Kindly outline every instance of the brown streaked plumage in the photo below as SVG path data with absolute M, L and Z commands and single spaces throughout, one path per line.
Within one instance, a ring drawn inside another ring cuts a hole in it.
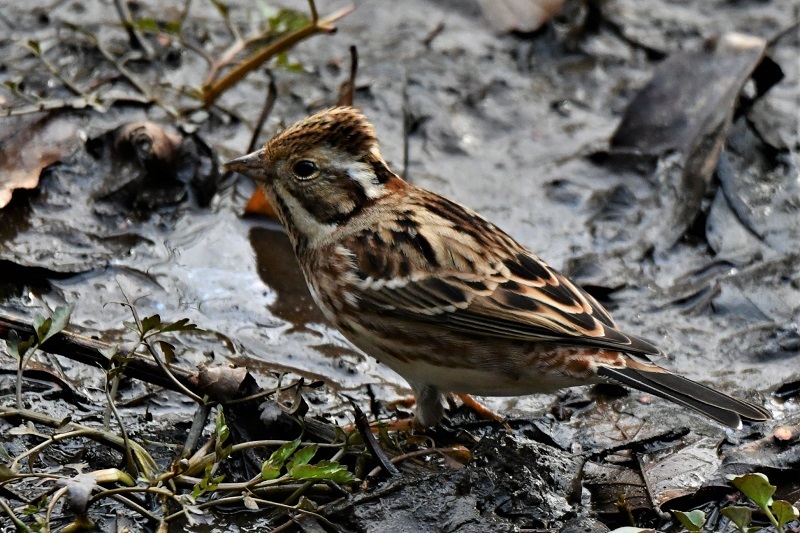
M 376 134 L 366 118 L 353 108 L 330 108 L 298 122 L 273 138 L 260 150 L 225 165 L 259 181 L 287 230 L 311 292 L 324 314 L 352 343 L 398 372 L 410 383 L 417 400 L 417 422 L 423 426 L 434 425 L 442 418 L 441 393 L 450 392 L 498 396 L 524 395 L 610 380 L 619 382 L 692 408 L 725 425 L 739 427 L 741 420 L 762 421 L 771 417 L 764 408 L 726 395 L 660 368 L 648 359 L 661 353 L 651 343 L 623 332 L 597 301 L 487 220 L 472 211 L 434 193 L 410 185 L 392 173 L 380 155 Z

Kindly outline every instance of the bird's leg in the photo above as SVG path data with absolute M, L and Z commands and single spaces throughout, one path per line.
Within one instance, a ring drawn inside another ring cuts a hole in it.
M 393 420 L 388 422 L 381 421 L 370 424 L 373 431 L 377 432 L 381 430 L 398 431 L 409 431 L 413 429 L 422 429 L 436 425 L 444 416 L 444 408 L 441 401 L 441 393 L 436 387 L 428 385 L 417 386 L 413 385 L 414 396 L 399 399 L 390 403 L 389 408 L 398 406 L 409 407 L 416 402 L 416 411 L 415 418 Z M 493 421 L 503 422 L 503 418 L 467 394 L 455 394 L 463 404 L 473 410 L 480 418 Z
M 440 391 L 435 386 L 429 385 L 422 385 L 420 386 L 412 384 L 416 405 L 415 416 L 416 424 L 420 427 L 431 427 L 439 423 L 444 416 L 444 408 L 442 404 Z
M 479 418 L 499 422 L 503 422 L 504 418 L 497 414 L 468 394 L 461 393 L 452 395 L 456 397 L 466 406 L 471 409 L 477 414 Z M 410 407 L 418 400 L 414 396 L 410 396 L 393 401 L 386 405 L 388 409 L 394 409 L 398 407 Z M 425 387 L 421 387 L 415 390 L 415 394 L 419 397 L 425 397 L 426 393 L 429 397 L 431 394 L 424 391 Z M 441 406 L 439 399 L 436 399 L 437 404 Z M 425 427 L 421 422 L 419 425 Z M 439 420 L 443 415 L 442 411 Z M 438 390 L 434 395 L 438 395 Z
M 444 416 L 444 409 L 441 402 L 441 394 L 436 387 L 427 385 L 412 385 L 415 396 L 401 399 L 389 404 L 395 406 L 400 405 L 408 407 L 416 403 L 415 417 L 413 418 L 374 422 L 370 425 L 373 432 L 378 432 L 382 430 L 395 431 L 409 431 L 413 429 L 422 429 L 436 425 Z

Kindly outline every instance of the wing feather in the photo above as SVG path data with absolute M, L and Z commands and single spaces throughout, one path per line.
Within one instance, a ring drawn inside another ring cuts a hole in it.
M 613 349 L 643 355 L 657 355 L 660 351 L 647 341 L 622 333 L 606 310 L 591 296 L 480 216 L 440 197 L 431 195 L 412 208 L 398 213 L 397 232 L 407 234 L 407 238 L 395 239 L 393 252 L 399 260 L 386 262 L 387 270 L 378 270 L 367 260 L 359 256 L 359 251 L 369 253 L 370 237 L 363 234 L 353 236 L 353 246 L 346 246 L 351 252 L 363 283 L 357 294 L 357 304 L 361 310 L 440 326 L 465 333 L 539 342 L 566 343 L 577 345 Z M 403 277 L 397 265 L 405 261 Z

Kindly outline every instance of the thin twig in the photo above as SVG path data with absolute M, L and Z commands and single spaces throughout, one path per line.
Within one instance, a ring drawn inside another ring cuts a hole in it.
M 30 532 L 31 530 L 25 523 L 18 519 L 11 508 L 8 504 L 5 498 L 0 498 L 0 508 L 2 508 L 12 521 L 17 530 L 23 532 Z
M 261 391 L 255 394 L 227 401 L 224 402 L 225 407 L 228 407 L 239 404 L 252 402 L 271 395 L 297 387 L 300 384 L 304 383 L 304 379 L 300 378 L 299 380 L 295 381 L 288 385 L 275 387 L 276 388 Z
M 205 400 L 193 392 L 176 378 L 167 364 L 161 360 L 161 359 L 154 348 L 149 341 L 144 341 L 143 343 L 150 353 L 158 366 L 162 370 L 178 389 L 181 392 L 199 404 L 205 403 Z
M 108 51 L 102 44 L 97 36 L 78 26 L 69 24 L 65 24 L 66 27 L 87 37 L 106 60 L 111 63 L 128 82 L 139 92 L 145 97 L 148 103 L 158 103 L 152 96 L 146 86 L 141 82 L 129 71 L 124 66 L 121 61 Z
M 18 409 L 0 406 L 0 418 L 18 417 L 53 428 L 59 428 L 63 427 L 63 421 L 38 412 L 26 409 Z M 65 426 L 72 430 L 80 430 L 85 431 L 84 436 L 112 447 L 117 450 L 122 451 L 125 445 L 124 441 L 117 435 L 97 429 L 88 427 L 74 422 L 70 422 Z M 129 441 L 129 445 L 134 453 L 138 464 L 138 469 L 147 479 L 152 478 L 154 474 L 160 468 L 141 445 L 134 441 Z
M 56 66 L 51 63 L 44 57 L 44 53 L 41 49 L 32 47 L 31 45 L 27 45 L 28 49 L 38 57 L 47 70 L 67 87 L 72 92 L 77 96 L 86 98 L 87 97 L 86 93 L 62 75 Z
M 203 85 L 203 100 L 206 107 L 211 106 L 221 94 L 241 80 L 249 73 L 274 56 L 292 47 L 298 43 L 318 33 L 331 33 L 336 30 L 332 23 L 353 11 L 353 5 L 336 12 L 320 22 L 316 16 L 316 10 L 313 0 L 309 0 L 312 12 L 312 21 L 308 25 L 278 39 L 258 52 L 248 57 L 239 65 L 218 80 L 209 77 Z
M 12 471 L 15 470 L 22 460 L 41 451 L 51 445 L 62 440 L 84 436 L 88 436 L 88 433 L 94 433 L 86 430 L 77 430 L 65 433 L 59 433 L 52 435 L 46 440 L 31 448 L 22 453 L 13 460 L 9 467 Z M 31 471 L 33 465 L 29 465 Z
M 207 397 L 204 397 L 203 402 L 199 404 L 194 416 L 193 419 L 192 425 L 185 441 L 184 448 L 181 454 L 181 457 L 187 457 L 192 454 L 198 442 L 209 415 L 212 406 L 207 401 Z
M 295 511 L 307 516 L 310 516 L 320 520 L 335 530 L 336 526 L 329 520 L 318 513 L 300 508 L 297 506 L 292 506 L 258 498 L 252 498 L 254 502 L 291 511 Z
M 127 6 L 127 2 L 123 0 L 114 0 L 115 7 L 123 26 L 128 34 L 130 43 L 132 47 L 141 49 L 144 53 L 148 60 L 152 60 L 155 56 L 154 51 L 143 35 L 136 26 L 131 13 Z
M 337 105 L 348 106 L 353 106 L 356 86 L 356 79 L 358 67 L 358 55 L 356 46 L 352 45 L 350 48 L 350 55 L 351 59 L 349 76 L 348 80 L 341 85 L 339 89 L 339 95 L 337 101 Z
M 126 470 L 134 475 L 138 474 L 136 466 L 132 456 L 130 443 L 127 431 L 120 415 L 117 409 L 113 399 L 109 391 L 109 374 L 108 371 L 105 375 L 105 386 L 104 390 L 107 400 L 107 406 L 113 415 L 119 427 L 124 446 L 123 454 L 125 458 Z M 115 379 L 115 384 L 119 384 L 119 379 Z M 106 429 L 106 430 L 110 430 L 110 424 Z
M 438 454 L 444 456 L 451 452 L 462 452 L 463 448 L 459 446 L 452 446 L 454 447 L 442 448 L 432 448 L 414 451 L 394 457 L 390 460 L 393 465 L 412 458 L 433 454 Z M 377 466 L 367 474 L 367 478 L 376 476 L 382 468 L 381 466 Z
M 153 522 L 158 522 L 159 518 L 140 505 L 134 501 L 121 495 L 117 494 L 110 495 L 110 497 L 142 515 L 144 517 Z
M 68 487 L 64 486 L 56 491 L 47 507 L 45 518 L 44 531 L 48 533 L 50 532 L 50 527 L 51 515 L 54 508 L 59 499 L 68 492 Z
M 179 27 L 182 29 L 186 20 L 188 16 L 189 11 L 191 7 L 192 0 L 184 0 L 184 4 L 182 9 L 178 18 Z
M 444 21 L 440 21 L 428 34 L 422 41 L 423 45 L 427 48 L 429 48 L 436 37 L 441 34 L 441 32 L 445 29 L 445 25 Z
M 401 176 L 404 180 L 408 180 L 407 174 L 408 172 L 410 145 L 410 140 L 413 118 L 409 109 L 408 84 L 408 74 L 406 73 L 402 89 L 402 98 L 403 106 L 402 110 L 403 114 L 403 162 L 402 166 L 403 170 Z
M 277 96 L 277 91 L 274 79 L 272 73 L 268 69 L 267 74 L 269 82 L 266 98 L 257 122 L 252 134 L 250 142 L 245 153 L 250 153 L 254 150 L 265 123 L 274 106 Z

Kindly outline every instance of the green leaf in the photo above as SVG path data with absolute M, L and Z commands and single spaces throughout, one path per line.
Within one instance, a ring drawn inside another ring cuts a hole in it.
M 4 464 L 0 464 L 0 482 L 4 482 L 15 478 L 19 476 L 10 468 Z
M 174 360 L 175 354 L 175 346 L 168 342 L 164 341 L 156 341 L 155 345 L 158 345 L 164 355 L 164 359 L 167 364 L 171 364 Z
M 47 505 L 47 494 L 43 494 L 39 499 L 33 502 L 28 504 L 22 513 L 29 516 L 39 512 L 44 509 Z
M 66 306 L 58 306 L 53 314 L 50 326 L 48 327 L 48 331 L 43 335 L 39 336 L 40 340 L 38 344 L 42 344 L 50 338 L 64 330 L 67 325 L 68 325 L 73 307 L 71 304 Z
M 688 531 L 693 532 L 701 531 L 706 519 L 704 512 L 700 510 L 693 510 L 687 513 L 677 510 L 673 510 L 672 512 L 678 520 Z
M 35 54 L 38 56 L 41 55 L 41 50 L 39 41 L 33 40 L 29 40 L 27 43 L 28 48 Z
M 225 19 L 229 19 L 229 6 L 223 2 L 219 0 L 211 0 L 211 2 L 217 9 L 221 16 Z
M 216 432 L 217 440 L 220 444 L 226 441 L 230 434 L 230 430 L 226 423 L 224 415 L 222 406 L 219 406 L 217 410 L 216 423 Z
M 302 72 L 305 70 L 302 64 L 298 62 L 294 62 L 289 64 L 288 64 L 284 67 L 286 71 L 293 72 Z
M 796 519 L 800 516 L 800 511 L 790 503 L 788 501 L 778 500 L 773 502 L 771 509 L 776 519 L 781 526 Z
M 302 12 L 288 9 L 280 9 L 277 14 L 268 19 L 269 28 L 272 33 L 276 33 L 293 32 L 308 25 L 311 21 L 306 14 Z
M 268 460 L 263 463 L 261 472 L 261 476 L 263 480 L 267 481 L 275 479 L 280 476 L 281 467 L 273 464 Z
M 284 443 L 281 447 L 272 454 L 269 461 L 283 465 L 288 458 L 295 452 L 301 443 L 301 439 L 296 439 L 289 442 Z
M 10 330 L 8 334 L 8 338 L 6 340 L 6 344 L 9 355 L 17 359 L 21 359 L 20 348 L 20 344 L 21 340 L 18 333 L 14 330 Z
M 282 466 L 286 461 L 295 451 L 299 447 L 301 440 L 296 438 L 295 440 L 285 443 L 277 450 L 271 454 L 270 458 L 262 464 L 262 479 L 269 480 L 279 477 Z
M 160 30 L 157 19 L 152 18 L 140 18 L 133 23 L 139 30 L 143 32 L 158 33 Z
M 36 334 L 40 344 L 41 344 L 49 331 L 52 324 L 52 319 L 46 318 L 39 314 L 34 316 L 33 321 Z
M 750 508 L 741 506 L 732 506 L 721 509 L 721 513 L 737 526 L 740 531 L 744 532 L 746 527 L 752 520 L 752 511 Z
M 182 26 L 180 19 L 175 21 L 171 21 L 167 22 L 164 29 L 167 33 L 174 34 L 180 34 Z
M 112 346 L 101 348 L 98 350 L 101 354 L 109 360 L 113 359 L 118 352 L 119 346 L 113 344 Z
M 294 467 L 307 464 L 314 456 L 318 450 L 318 444 L 313 444 L 309 446 L 298 451 L 293 455 L 291 460 L 287 466 L 287 471 L 291 471 Z
M 190 318 L 183 318 L 166 326 L 161 327 L 160 332 L 163 333 L 175 331 L 202 331 L 196 324 L 190 323 Z
M 6 343 L 9 354 L 13 357 L 19 359 L 20 364 L 30 348 L 35 343 L 35 338 L 32 336 L 23 342 L 15 330 L 10 330 Z
M 732 484 L 760 507 L 765 510 L 772 502 L 772 496 L 776 490 L 776 486 L 771 485 L 766 475 L 759 473 L 749 473 L 740 476 L 728 475 L 727 478 Z
M 141 322 L 142 326 L 142 334 L 146 334 L 152 330 L 159 328 L 161 325 L 161 320 L 160 315 L 156 314 L 143 318 Z
M 127 321 L 123 321 L 122 323 L 124 327 L 128 328 L 134 332 L 139 333 L 139 329 L 138 325 L 134 322 Z
M 290 475 L 297 480 L 330 480 L 339 483 L 348 483 L 355 479 L 352 473 L 348 471 L 346 467 L 335 461 L 321 461 L 314 465 L 305 464 L 293 466 L 289 471 Z

